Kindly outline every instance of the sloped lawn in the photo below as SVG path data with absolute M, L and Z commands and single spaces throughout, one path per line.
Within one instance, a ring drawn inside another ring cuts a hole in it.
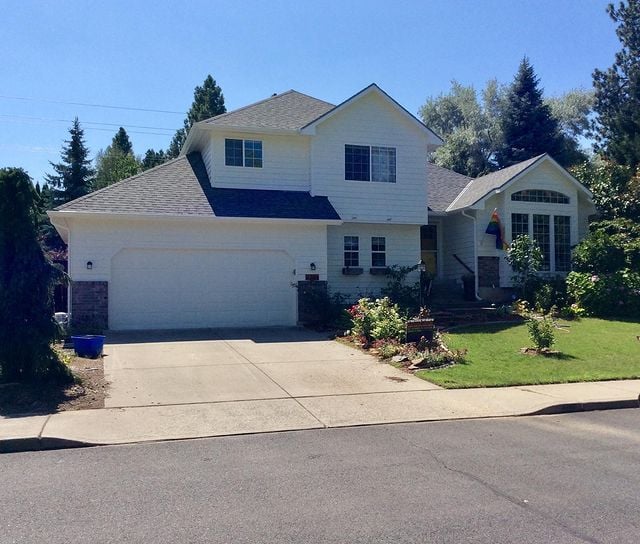
M 591 318 L 584 318 L 579 321 L 561 322 L 562 330 L 556 329 L 556 343 L 552 348 L 562 353 L 556 357 L 536 356 L 520 354 L 520 348 L 531 346 L 526 324 L 488 325 L 472 326 L 454 330 L 448 334 L 448 345 L 453 348 L 468 350 L 466 363 L 437 370 L 417 372 L 417 376 L 447 388 L 462 388 L 518 385 L 640 378 L 640 322 L 616 321 Z

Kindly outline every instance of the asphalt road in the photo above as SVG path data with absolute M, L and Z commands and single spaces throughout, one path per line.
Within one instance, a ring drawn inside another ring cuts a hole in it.
M 640 542 L 640 409 L 564 415 L 395 425 L 216 438 L 204 440 L 0 455 L 0 542 L 59 543 L 109 542 L 148 543 L 372 542 L 471 543 L 576 543 L 580 542 L 635 543 Z

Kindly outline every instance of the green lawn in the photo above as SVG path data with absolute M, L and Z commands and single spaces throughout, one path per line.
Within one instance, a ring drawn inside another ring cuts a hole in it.
M 559 357 L 534 356 L 521 354 L 519 349 L 531 345 L 525 324 L 478 325 L 457 329 L 447 335 L 449 347 L 468 350 L 466 363 L 438 370 L 417 372 L 419 377 L 447 388 L 461 388 L 571 382 L 616 379 L 640 378 L 640 322 L 628 322 L 585 318 L 578 321 L 562 322 L 563 330 L 556 330 L 556 344 L 551 348 L 562 352 Z

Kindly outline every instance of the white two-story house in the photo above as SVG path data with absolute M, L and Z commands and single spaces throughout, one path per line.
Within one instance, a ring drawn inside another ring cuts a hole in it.
M 459 278 L 466 270 L 475 273 L 477 288 L 509 284 L 502 252 L 491 247 L 491 237 L 483 233 L 494 205 L 508 214 L 506 238 L 511 236 L 511 212 L 520 230 L 549 241 L 549 270 L 561 270 L 558 254 L 552 249 L 559 239 L 563 248 L 576 241 L 592 208 L 588 192 L 546 155 L 475 181 L 428 164 L 428 155 L 442 143 L 439 137 L 374 84 L 336 106 L 292 90 L 193 125 L 179 158 L 59 207 L 49 217 L 67 243 L 71 281 L 69 303 L 72 320 L 115 329 L 192 328 L 238 326 L 294 325 L 299 321 L 300 287 L 312 283 L 355 299 L 361 296 L 376 296 L 387 283 L 386 268 L 393 265 L 413 266 L 422 258 L 438 278 Z M 550 187 L 568 200 L 564 208 L 555 196 L 549 203 Z M 546 215 L 550 224 L 543 226 L 539 215 Z M 525 192 L 514 198 L 515 188 Z
M 415 265 L 420 257 L 420 226 L 427 223 L 427 156 L 442 140 L 374 84 L 336 106 L 292 90 L 194 125 L 179 158 L 67 204 L 51 213 L 51 219 L 69 246 L 70 310 L 75 321 L 95 321 L 116 329 L 180 328 L 271 325 L 295 325 L 298 320 L 298 282 L 312 281 L 327 282 L 331 289 L 353 297 L 363 294 L 376 294 L 387 281 L 379 272 L 392 264 Z

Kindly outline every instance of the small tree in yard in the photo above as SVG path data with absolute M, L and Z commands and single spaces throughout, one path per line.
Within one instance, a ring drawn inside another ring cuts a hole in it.
M 28 175 L 24 170 L 16 168 L 1 168 L 0 174 L 0 380 L 5 381 L 44 381 L 69 382 L 72 378 L 69 370 L 60 360 L 52 345 L 57 333 L 57 326 L 53 318 L 52 296 L 54 284 L 60 273 L 46 258 L 37 239 L 37 207 L 35 190 Z
M 522 298 L 526 299 L 528 291 L 527 288 L 531 281 L 535 279 L 537 273 L 540 269 L 543 262 L 543 257 L 542 252 L 538 244 L 530 237 L 526 235 L 519 235 L 513 242 L 507 253 L 507 260 L 514 273 L 513 281 L 521 290 Z

